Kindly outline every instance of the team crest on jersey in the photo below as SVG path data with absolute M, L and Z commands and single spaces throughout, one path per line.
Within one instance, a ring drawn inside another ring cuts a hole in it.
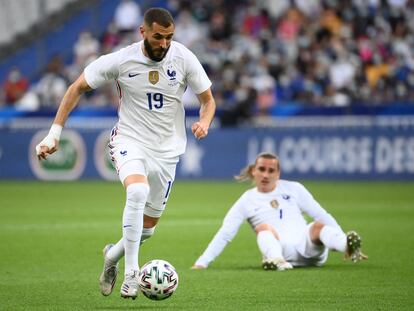
M 168 65 L 166 73 L 167 73 L 169 80 L 168 85 L 172 87 L 178 84 L 177 78 L 176 75 L 177 75 L 176 71 L 172 65 Z
M 172 65 L 169 65 L 167 69 L 167 74 L 169 78 L 169 80 L 175 80 L 176 78 L 176 71 Z
M 149 82 L 150 82 L 155 85 L 157 82 L 158 84 L 159 78 L 159 72 L 157 71 L 150 71 L 149 74 L 148 79 L 149 77 Z
M 272 200 L 270 203 L 271 207 L 277 209 L 279 206 L 279 204 L 277 200 L 275 199 L 276 200 Z

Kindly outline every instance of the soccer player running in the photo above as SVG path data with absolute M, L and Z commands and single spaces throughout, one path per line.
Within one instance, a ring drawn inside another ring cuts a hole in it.
M 119 93 L 119 121 L 112 130 L 109 145 L 110 153 L 120 179 L 126 191 L 126 201 L 123 214 L 122 238 L 114 245 L 108 244 L 104 249 L 104 268 L 100 278 L 100 287 L 102 294 L 106 296 L 111 294 L 116 280 L 119 260 L 125 255 L 125 277 L 120 291 L 122 297 L 135 299 L 138 292 L 138 256 L 140 243 L 152 236 L 157 223 L 166 206 L 171 190 L 179 157 L 185 151 L 186 139 L 184 112 L 182 97 L 187 85 L 195 92 L 201 105 L 199 120 L 190 127 L 197 140 L 206 137 L 215 112 L 215 102 L 210 88 L 211 82 L 199 61 L 193 53 L 181 44 L 172 40 L 175 28 L 173 18 L 167 10 L 160 8 L 150 8 L 144 15 L 143 25 L 139 29 L 143 40 L 126 47 L 119 51 L 102 56 L 88 65 L 80 76 L 68 89 L 60 105 L 49 133 L 35 148 L 39 159 L 43 159 L 57 150 L 62 129 L 70 113 L 74 109 L 83 93 L 99 87 L 111 80 L 115 80 Z
M 257 234 L 257 244 L 263 257 L 262 266 L 265 270 L 284 270 L 291 269 L 295 266 L 322 266 L 328 258 L 328 249 L 342 252 L 354 262 L 369 258 L 361 252 L 361 238 L 354 230 L 345 234 L 334 218 L 324 210 L 303 185 L 297 182 L 280 179 L 280 166 L 278 158 L 272 153 L 262 153 L 257 156 L 255 163 L 250 165 L 243 169 L 236 179 L 242 181 L 252 179 L 257 187 L 246 191 L 231 208 L 226 215 L 222 225 L 204 252 L 193 265 L 192 269 L 205 269 L 223 251 L 225 247 L 235 236 L 242 223 L 247 220 Z M 301 212 L 308 214 L 314 221 L 308 224 Z

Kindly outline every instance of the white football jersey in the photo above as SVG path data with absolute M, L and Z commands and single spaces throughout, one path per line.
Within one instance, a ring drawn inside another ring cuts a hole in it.
M 272 225 L 277 231 L 280 236 L 281 241 L 288 244 L 297 242 L 300 237 L 297 233 L 301 233 L 306 228 L 307 222 L 302 213 L 309 215 L 314 220 L 320 221 L 326 225 L 337 227 L 339 226 L 333 217 L 323 209 L 308 190 L 301 183 L 285 180 L 279 180 L 276 188 L 272 192 L 266 193 L 259 192 L 256 187 L 245 192 L 228 213 L 229 219 L 232 223 L 233 213 L 242 215 L 249 223 L 254 228 L 260 224 L 266 223 Z
M 119 120 L 116 129 L 116 134 L 133 138 L 142 146 L 160 154 L 161 157 L 174 157 L 184 153 L 186 144 L 185 113 L 181 98 L 188 84 L 195 94 L 199 94 L 205 91 L 211 86 L 211 82 L 197 58 L 192 52 L 180 43 L 173 41 L 166 55 L 162 61 L 158 62 L 153 61 L 145 56 L 142 50 L 144 42 L 140 41 L 116 52 L 101 56 L 86 67 L 84 71 L 85 79 L 91 88 L 96 88 L 111 80 L 115 80 L 118 90 L 120 99 L 118 112 Z
M 218 256 L 229 242 L 234 238 L 243 222 L 247 220 L 253 229 L 260 224 L 268 224 L 273 226 L 279 234 L 281 243 L 286 244 L 296 245 L 299 241 L 308 223 L 302 214 L 304 213 L 311 217 L 314 221 L 319 221 L 327 225 L 340 228 L 335 219 L 321 207 L 308 190 L 301 183 L 284 180 L 279 180 L 276 188 L 272 192 L 266 193 L 259 192 L 256 188 L 249 189 L 240 197 L 227 213 L 221 227 L 205 251 L 195 263 L 206 266 Z

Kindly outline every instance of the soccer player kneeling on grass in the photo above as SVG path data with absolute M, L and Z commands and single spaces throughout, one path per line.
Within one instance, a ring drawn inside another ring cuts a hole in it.
M 295 266 L 321 266 L 326 262 L 329 250 L 339 251 L 345 254 L 345 258 L 349 258 L 354 262 L 369 258 L 361 252 L 361 238 L 354 230 L 345 234 L 334 218 L 324 210 L 303 185 L 297 182 L 280 179 L 280 166 L 278 158 L 270 153 L 262 153 L 257 156 L 255 163 L 244 168 L 236 179 L 240 181 L 253 180 L 256 187 L 245 192 L 230 209 L 225 217 L 222 225 L 204 252 L 193 265 L 192 269 L 205 269 L 220 254 L 228 243 L 233 239 L 242 223 L 247 220 L 257 234 L 257 244 L 263 257 L 262 266 L 264 270 L 284 270 L 291 269 Z M 313 219 L 312 223 L 307 223 L 302 213 L 305 213 Z
M 57 150 L 61 132 L 70 112 L 74 109 L 83 93 L 99 87 L 110 81 L 115 81 L 119 92 L 119 121 L 112 131 L 109 144 L 110 154 L 126 193 L 126 201 L 123 214 L 122 237 L 115 245 L 108 244 L 104 249 L 104 267 L 100 279 L 100 289 L 102 294 L 106 296 L 112 293 L 116 281 L 119 260 L 125 255 L 125 277 L 120 292 L 122 297 L 135 299 L 138 292 L 138 256 L 140 244 L 152 235 L 160 217 L 166 206 L 171 190 L 179 157 L 185 151 L 186 137 L 184 110 L 182 99 L 184 92 L 188 86 L 194 91 L 201 105 L 199 120 L 192 125 L 191 129 L 197 140 L 206 137 L 215 112 L 215 102 L 210 89 L 211 83 L 201 64 L 193 53 L 181 44 L 172 40 L 175 28 L 173 18 L 169 12 L 161 8 L 150 8 L 144 15 L 144 22 L 140 29 L 143 40 L 128 46 L 116 52 L 102 56 L 89 64 L 77 80 L 68 89 L 60 105 L 53 124 L 48 135 L 35 147 L 39 159 L 43 159 Z

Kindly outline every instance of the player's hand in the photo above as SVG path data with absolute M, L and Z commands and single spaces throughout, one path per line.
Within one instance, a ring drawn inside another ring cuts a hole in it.
M 194 135 L 196 139 L 201 139 L 207 136 L 208 134 L 209 125 L 204 123 L 200 121 L 198 121 L 193 124 L 191 128 L 192 132 Z
M 58 149 L 59 141 L 50 137 L 48 134 L 36 147 L 36 153 L 38 157 L 39 160 L 43 160 L 47 158 L 47 156 L 53 153 Z
M 192 266 L 191 269 L 194 270 L 202 270 L 208 268 L 202 265 L 196 265 L 196 264 Z
M 47 136 L 37 145 L 36 146 L 36 153 L 39 160 L 46 159 L 48 155 L 52 154 L 53 153 L 58 149 L 59 145 L 60 135 L 63 127 L 57 124 L 53 124 Z

